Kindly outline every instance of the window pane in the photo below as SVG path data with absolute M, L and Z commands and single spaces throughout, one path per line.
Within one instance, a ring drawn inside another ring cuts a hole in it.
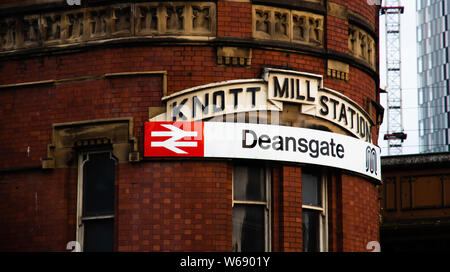
M 83 216 L 94 216 L 110 214 L 114 214 L 114 175 L 115 161 L 110 158 L 110 152 L 106 153 L 94 153 L 89 155 L 89 160 L 84 165 L 84 177 L 83 184 L 84 182 L 83 201 Z
M 320 233 L 319 229 L 320 225 L 320 212 L 318 211 L 303 209 L 303 219 L 302 223 L 303 227 L 303 252 L 316 252 L 320 251 L 319 240 L 320 242 Z
M 302 192 L 303 190 L 302 197 L 302 201 L 304 205 L 316 206 L 320 207 L 322 206 L 321 193 L 321 186 L 320 175 L 317 175 L 306 172 L 305 171 L 302 175 Z
M 234 182 L 234 200 L 251 201 L 266 201 L 266 193 L 265 182 L 264 167 L 254 166 L 234 166 L 234 174 L 233 178 Z
M 102 252 L 113 251 L 113 242 L 114 238 L 113 223 L 113 219 L 101 219 L 99 220 L 90 220 L 84 221 L 84 251 L 89 252 Z
M 232 234 L 233 252 L 261 252 L 265 251 L 265 234 L 264 207 L 257 205 L 235 205 L 232 214 L 233 230 Z

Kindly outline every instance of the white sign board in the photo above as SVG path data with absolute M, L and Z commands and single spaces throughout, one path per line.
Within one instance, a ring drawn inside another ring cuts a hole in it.
M 381 181 L 380 156 L 380 151 L 379 147 L 353 137 L 317 130 L 293 127 L 256 124 L 242 123 L 198 122 L 150 122 L 146 123 L 145 157 L 177 157 L 182 156 L 187 157 L 191 156 L 211 158 L 233 158 L 292 162 L 326 166 L 342 169 L 357 173 Z
M 285 70 L 266 68 L 263 74 L 263 79 L 252 79 L 234 80 L 209 84 L 188 89 L 167 96 L 162 99 L 166 104 L 166 112 L 154 118 L 150 121 L 198 121 L 217 116 L 222 116 L 237 113 L 263 111 L 278 112 L 283 111 L 283 103 L 298 104 L 301 108 L 301 113 L 325 119 L 341 127 L 360 139 L 371 142 L 373 122 L 367 113 L 355 102 L 338 92 L 323 87 L 322 76 L 307 73 Z

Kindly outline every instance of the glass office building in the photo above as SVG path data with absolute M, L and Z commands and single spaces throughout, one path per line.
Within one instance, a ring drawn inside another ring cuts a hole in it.
M 417 10 L 418 14 L 417 27 L 418 51 L 418 67 L 419 79 L 418 86 L 419 90 L 418 94 L 419 112 L 419 127 L 420 149 L 420 153 L 439 152 L 450 151 L 450 75 L 449 56 L 450 2 L 443 0 L 417 0 Z

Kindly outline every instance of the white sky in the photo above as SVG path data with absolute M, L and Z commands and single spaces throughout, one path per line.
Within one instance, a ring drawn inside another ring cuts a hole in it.
M 401 62 L 402 82 L 403 122 L 404 131 L 407 135 L 407 139 L 403 143 L 403 154 L 419 153 L 418 122 L 417 72 L 417 51 L 416 28 L 416 0 L 402 0 L 401 4 L 406 8 L 401 19 Z M 385 36 L 385 23 L 384 14 L 380 18 L 380 87 L 384 89 L 386 86 L 386 62 L 385 55 L 386 51 Z M 382 148 L 382 156 L 388 155 L 387 151 L 387 141 L 382 139 L 387 130 L 386 122 L 384 120 L 380 130 L 378 145 Z M 380 101 L 385 110 L 385 119 L 387 115 L 386 98 L 386 94 L 381 94 Z

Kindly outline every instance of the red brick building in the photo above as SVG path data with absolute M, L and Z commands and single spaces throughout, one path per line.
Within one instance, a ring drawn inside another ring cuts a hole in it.
M 81 1 L 81 5 L 68 5 L 64 0 L 34 1 L 3 0 L 0 8 L 0 251 L 65 251 L 69 241 L 79 241 L 82 250 L 155 251 L 366 251 L 367 242 L 379 240 L 378 178 L 327 161 L 317 164 L 312 152 L 320 147 L 309 144 L 310 158 L 290 161 L 281 155 L 268 159 L 193 157 L 178 158 L 145 156 L 145 123 L 149 121 L 228 121 L 286 126 L 310 133 L 327 131 L 331 136 L 376 145 L 382 110 L 379 104 L 378 67 L 378 7 L 365 0 L 316 0 L 294 1 L 289 0 L 147 1 Z M 207 118 L 199 117 L 188 109 L 203 113 Z M 354 164 L 368 164 L 354 156 Z M 378 149 L 372 148 L 376 159 L 379 155 Z M 346 159 L 351 155 L 345 145 Z

